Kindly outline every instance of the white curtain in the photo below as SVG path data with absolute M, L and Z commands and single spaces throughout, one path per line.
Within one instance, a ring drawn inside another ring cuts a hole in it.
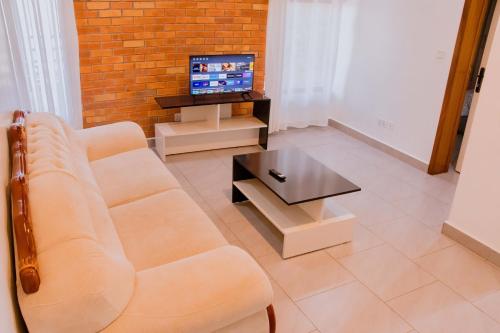
M 8 39 L 13 62 L 16 81 L 16 88 L 20 96 L 20 108 L 37 112 L 48 112 L 53 113 L 63 118 L 76 128 L 82 128 L 82 111 L 79 70 L 78 38 L 74 13 L 73 1 L 67 0 L 0 0 L 2 12 L 6 22 Z
M 20 100 L 21 95 L 16 86 L 16 78 L 14 70 L 12 52 L 11 54 L 6 29 L 5 18 L 2 11 L 0 9 L 0 112 L 10 112 L 16 108 L 22 108 L 23 106 Z
M 267 35 L 265 93 L 272 99 L 270 132 L 274 132 L 292 127 L 306 127 L 311 125 L 324 126 L 328 125 L 328 120 L 334 102 L 333 87 L 337 58 L 341 17 L 340 10 L 342 0 L 270 0 L 269 7 Z

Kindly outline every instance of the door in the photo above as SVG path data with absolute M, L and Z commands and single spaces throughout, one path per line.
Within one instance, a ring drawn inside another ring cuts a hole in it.
M 496 25 L 499 19 L 500 13 L 500 7 L 495 7 L 497 1 L 493 1 L 491 5 L 492 7 L 487 18 L 486 17 L 485 27 L 483 33 L 482 44 L 478 51 L 478 57 L 480 57 L 479 65 L 477 66 L 480 68 L 475 71 L 479 73 L 477 80 L 466 126 L 455 169 L 457 172 L 461 172 L 464 157 L 466 150 L 471 128 L 473 122 L 478 98 L 477 95 L 480 91 L 482 80 L 481 76 L 487 75 L 486 73 L 487 63 L 486 65 L 487 60 L 482 58 L 484 54 L 488 54 L 491 47 L 492 38 L 488 38 L 489 28 Z
M 479 47 L 484 25 L 491 6 L 497 0 L 465 0 L 464 9 L 459 30 L 447 85 L 432 154 L 428 170 L 429 174 L 436 174 L 447 172 L 449 168 L 460 122 L 460 117 L 470 78 L 473 72 L 477 53 Z

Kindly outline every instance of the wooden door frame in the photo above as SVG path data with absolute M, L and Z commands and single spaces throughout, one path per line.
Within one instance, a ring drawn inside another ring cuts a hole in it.
M 465 0 L 462 16 L 455 47 L 443 103 L 431 158 L 428 169 L 428 174 L 436 174 L 448 172 L 456 139 L 462 109 L 470 76 L 472 72 L 485 20 L 491 0 Z

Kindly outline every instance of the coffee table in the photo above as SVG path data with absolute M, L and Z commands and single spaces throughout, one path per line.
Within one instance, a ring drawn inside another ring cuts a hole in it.
M 233 156 L 232 199 L 233 203 L 249 200 L 279 231 L 283 236 L 283 244 L 282 257 L 287 258 L 348 242 L 352 240 L 353 227 L 356 217 L 333 200 L 324 201 L 328 198 L 362 190 L 359 187 L 330 169 L 301 150 L 294 148 L 274 151 L 269 151 Z M 269 173 L 269 169 L 275 169 L 286 176 L 286 181 L 281 181 Z

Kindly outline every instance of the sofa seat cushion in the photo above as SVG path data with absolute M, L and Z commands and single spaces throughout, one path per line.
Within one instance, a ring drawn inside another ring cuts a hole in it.
M 241 320 L 233 323 L 223 328 L 217 330 L 213 333 L 269 333 L 270 331 L 268 314 L 266 309 L 265 309 Z
M 227 244 L 225 239 L 207 216 L 185 192 L 179 189 L 174 189 L 111 208 L 110 212 L 127 257 L 138 271 L 160 265 L 216 248 Z
M 179 184 L 175 178 L 166 167 L 150 149 L 146 148 L 129 151 L 97 160 L 91 162 L 91 166 L 97 182 L 101 190 L 102 195 L 108 207 L 112 207 L 123 204 L 174 188 L 180 188 Z
M 189 333 L 212 332 L 260 312 L 272 302 L 272 289 L 266 275 L 258 265 L 245 251 L 233 246 L 225 246 L 201 254 L 137 273 L 136 286 L 132 299 L 122 314 L 102 332 L 136 332 Z
M 136 273 L 132 266 L 126 259 L 104 249 L 94 239 L 79 238 L 57 244 L 38 254 L 39 271 L 41 283 L 38 292 L 25 295 L 18 280 L 17 292 L 20 308 L 29 332 L 52 332 L 56 333 L 77 332 L 97 332 L 107 326 L 122 313 L 134 292 Z

